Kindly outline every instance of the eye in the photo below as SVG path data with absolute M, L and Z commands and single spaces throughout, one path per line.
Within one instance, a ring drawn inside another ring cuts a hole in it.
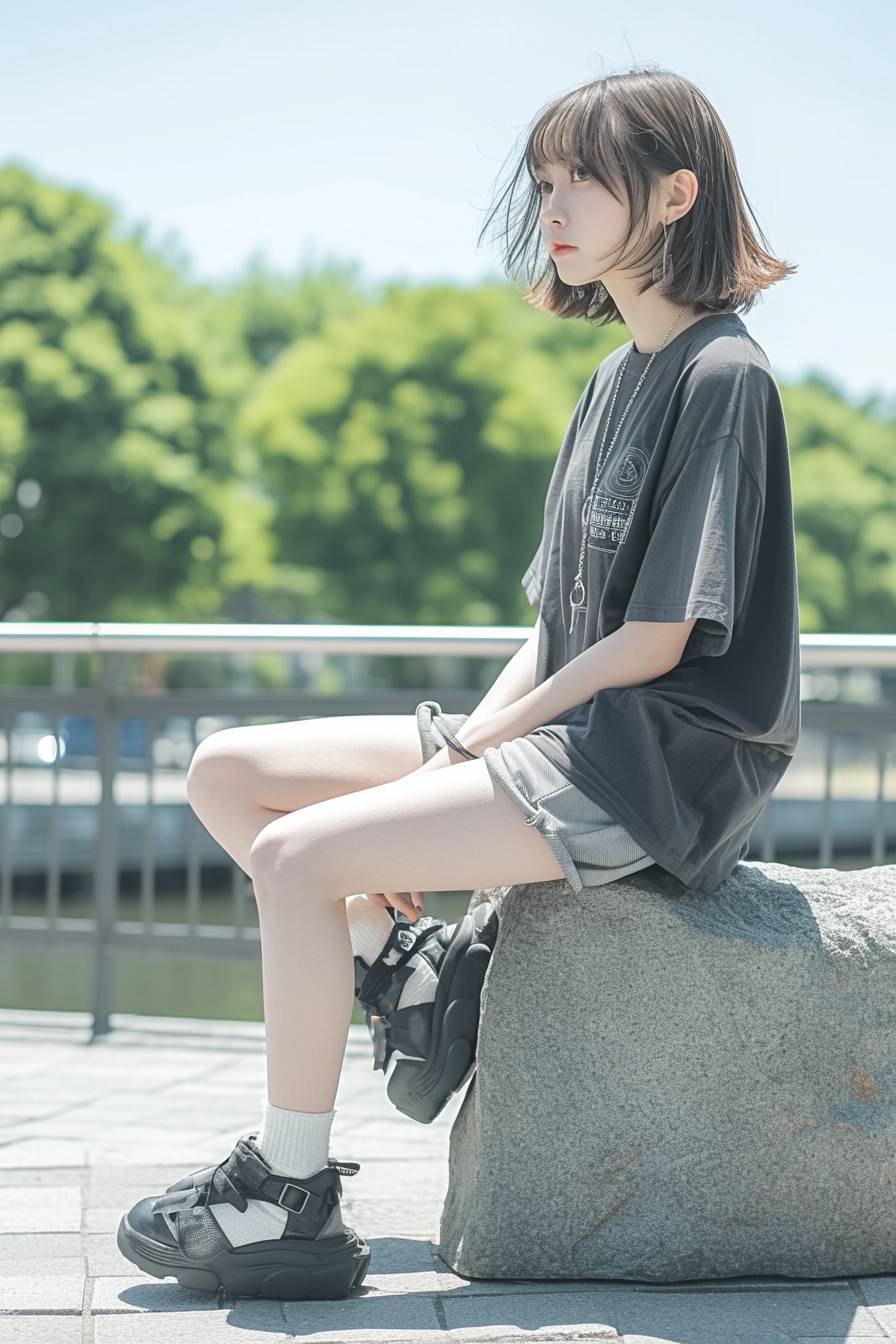
M 547 194 L 541 189 L 546 186 L 550 187 L 550 184 L 544 180 L 538 180 L 535 185 L 536 195 L 540 197 Z M 576 173 L 580 173 L 584 175 L 586 179 L 591 176 L 587 169 L 581 165 L 575 165 L 571 171 L 571 176 Z

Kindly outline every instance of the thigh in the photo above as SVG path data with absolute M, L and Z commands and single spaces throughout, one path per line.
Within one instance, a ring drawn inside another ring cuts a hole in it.
M 249 857 L 258 898 L 295 900 L 307 897 L 339 900 L 361 891 L 454 891 L 564 879 L 564 874 L 548 842 L 499 785 L 494 783 L 484 760 L 467 761 L 325 800 L 273 820 L 258 834 Z
M 295 721 L 225 728 L 211 734 L 198 745 L 190 766 L 188 786 L 194 790 L 199 780 L 217 790 L 236 788 L 247 801 L 275 811 L 290 812 L 321 800 L 369 788 L 408 774 L 421 765 L 423 757 L 417 720 L 413 713 L 316 717 Z

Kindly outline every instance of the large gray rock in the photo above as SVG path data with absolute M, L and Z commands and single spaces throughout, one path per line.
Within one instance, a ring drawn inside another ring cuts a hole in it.
M 735 1276 L 836 1277 L 896 1272 L 896 865 L 849 871 L 742 862 L 711 898 L 695 894 L 659 867 L 577 894 L 563 881 L 474 892 L 470 905 L 491 900 L 501 924 L 483 991 L 477 1069 L 450 1131 L 449 1186 L 441 1217 L 439 1253 L 457 1273 L 472 1278 L 686 1280 Z

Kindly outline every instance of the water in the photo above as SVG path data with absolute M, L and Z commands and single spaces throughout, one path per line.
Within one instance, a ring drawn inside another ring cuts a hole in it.
M 169 954 L 113 954 L 114 994 L 112 1012 L 122 1013 L 246 1021 L 264 1021 L 260 949 L 256 958 L 240 961 L 207 956 L 173 956 Z M 0 1008 L 92 1012 L 94 955 L 92 950 L 69 950 L 8 945 L 0 950 Z M 425 913 L 454 923 L 467 911 L 471 892 L 424 894 Z M 202 892 L 201 921 L 207 924 L 228 924 L 232 918 L 232 895 L 229 887 Z M 184 923 L 184 898 L 174 891 L 156 896 L 156 917 L 159 922 Z M 62 914 L 67 918 L 87 917 L 93 912 L 90 900 L 80 896 L 61 900 Z M 46 912 L 43 899 L 18 897 L 14 902 L 14 914 L 40 915 Z M 139 910 L 137 896 L 123 896 L 119 903 L 119 919 L 137 919 Z M 257 912 L 253 898 L 247 903 L 247 924 L 257 929 Z M 364 1013 L 356 1001 L 352 1021 L 363 1024 Z

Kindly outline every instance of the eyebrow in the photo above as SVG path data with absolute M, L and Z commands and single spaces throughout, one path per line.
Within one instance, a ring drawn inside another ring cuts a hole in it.
M 532 164 L 532 169 L 533 173 L 538 174 L 546 172 L 548 169 L 548 165 L 543 162 L 539 161 Z M 566 164 L 561 164 L 560 167 L 566 167 Z

